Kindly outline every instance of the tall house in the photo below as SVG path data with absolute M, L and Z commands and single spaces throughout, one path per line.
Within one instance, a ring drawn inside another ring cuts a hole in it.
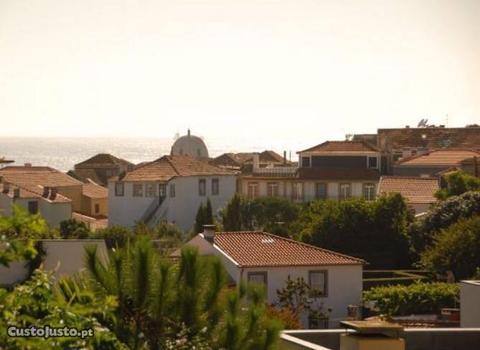
M 374 199 L 376 194 L 378 181 L 385 168 L 385 160 L 378 148 L 366 142 L 360 141 L 328 141 L 299 152 L 299 162 L 298 179 L 296 193 L 302 196 L 304 200 L 321 199 L 347 199 L 353 197 L 362 197 L 368 200 Z
M 214 166 L 189 156 L 181 155 L 172 156 L 164 156 L 154 161 L 146 163 L 119 177 L 110 179 L 108 185 L 109 197 L 109 225 L 121 225 L 131 227 L 140 222 L 150 225 L 166 222 L 174 223 L 184 230 L 188 230 L 192 228 L 198 208 L 210 198 L 214 214 L 234 196 L 236 188 L 236 175 L 232 171 Z

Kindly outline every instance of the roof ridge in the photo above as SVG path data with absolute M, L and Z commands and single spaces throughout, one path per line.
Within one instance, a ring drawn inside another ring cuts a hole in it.
M 181 175 L 177 168 L 176 167 L 173 163 L 171 158 L 171 156 L 164 156 L 167 161 L 173 169 L 174 170 L 176 174 L 180 176 Z

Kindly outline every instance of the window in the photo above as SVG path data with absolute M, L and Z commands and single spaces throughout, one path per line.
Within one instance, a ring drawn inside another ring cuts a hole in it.
M 205 196 L 206 194 L 206 180 L 204 179 L 200 179 L 199 182 L 199 195 L 201 196 Z
M 264 284 L 266 287 L 267 283 L 267 272 L 248 272 L 247 278 L 249 283 Z
M 171 184 L 170 187 L 170 197 L 173 197 L 171 198 L 175 197 L 176 193 L 175 195 L 175 184 Z
M 167 193 L 167 185 L 165 184 L 159 184 L 159 197 L 163 198 L 166 197 Z
M 252 199 L 256 199 L 254 198 L 258 197 L 258 183 L 254 182 L 249 182 L 248 185 L 248 192 L 247 194 L 248 198 Z
M 219 193 L 219 180 L 218 178 L 214 178 L 213 180 L 212 178 L 212 182 L 211 184 L 212 188 L 211 189 L 212 195 L 218 195 Z
M 133 197 L 143 197 L 143 184 L 133 184 Z
M 115 183 L 115 196 L 124 196 L 124 183 L 120 182 L 116 182 L 118 183 Z
M 315 186 L 315 198 L 318 199 L 327 199 L 327 183 L 316 183 Z
M 267 183 L 267 196 L 271 197 L 275 197 L 279 195 L 279 186 L 278 182 L 271 182 Z
M 302 167 L 309 167 L 311 166 L 310 157 L 302 157 Z
M 370 168 L 377 169 L 378 167 L 378 158 L 376 157 L 368 157 L 368 168 Z
M 346 199 L 351 198 L 351 184 L 347 183 L 343 183 L 339 185 L 339 199 L 343 200 Z
M 98 214 L 100 212 L 100 208 L 99 204 L 95 204 L 95 214 Z
M 325 270 L 319 270 L 317 271 L 309 271 L 309 283 L 311 291 L 312 297 L 326 297 L 328 294 L 328 272 Z
M 301 182 L 297 182 L 292 184 L 292 196 L 293 200 L 303 200 L 303 183 Z
M 28 212 L 31 214 L 37 214 L 38 212 L 38 202 L 36 201 L 29 201 L 28 204 Z
M 145 196 L 148 197 L 156 197 L 157 195 L 156 190 L 156 186 L 155 184 L 147 183 L 149 184 L 145 184 Z
M 375 198 L 375 184 L 371 183 L 365 183 L 367 184 L 363 184 L 363 198 L 366 200 L 374 200 Z

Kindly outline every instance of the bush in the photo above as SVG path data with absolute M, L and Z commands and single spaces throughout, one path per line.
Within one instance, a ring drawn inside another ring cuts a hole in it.
M 469 191 L 480 191 L 480 179 L 474 176 L 468 174 L 462 171 L 456 171 L 446 175 L 442 179 L 442 189 L 438 190 L 435 196 L 440 199 L 445 199 L 452 196 L 457 196 Z
M 463 279 L 473 277 L 480 266 L 480 215 L 469 219 L 464 219 L 442 231 L 435 237 L 435 243 L 422 254 L 421 262 L 425 268 L 432 272 L 440 274 L 444 274 L 448 271 L 452 271 L 456 279 Z
M 423 283 L 419 282 L 406 286 L 400 286 L 402 285 L 383 287 L 377 287 L 365 292 L 363 296 L 364 301 L 375 301 L 381 313 L 391 316 L 401 316 L 413 314 L 439 314 L 442 308 L 456 306 L 459 298 L 459 288 L 457 284 L 437 283 Z
M 106 245 L 109 249 L 114 248 L 121 248 L 125 246 L 128 240 L 132 238 L 133 236 L 132 232 L 128 228 L 121 226 L 113 226 L 106 228 L 97 230 L 91 236 L 92 238 L 103 239 L 105 240 Z
M 84 222 L 81 222 L 74 219 L 68 219 L 60 222 L 60 236 L 64 239 L 74 238 L 83 239 L 88 238 L 90 234 L 90 231 Z

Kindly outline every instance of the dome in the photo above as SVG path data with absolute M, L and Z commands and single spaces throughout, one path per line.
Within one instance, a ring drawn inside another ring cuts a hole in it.
M 201 138 L 197 136 L 191 135 L 190 130 L 188 130 L 188 134 L 177 139 L 172 146 L 171 151 L 171 155 L 187 155 L 196 158 L 208 158 L 208 150 L 204 142 Z

